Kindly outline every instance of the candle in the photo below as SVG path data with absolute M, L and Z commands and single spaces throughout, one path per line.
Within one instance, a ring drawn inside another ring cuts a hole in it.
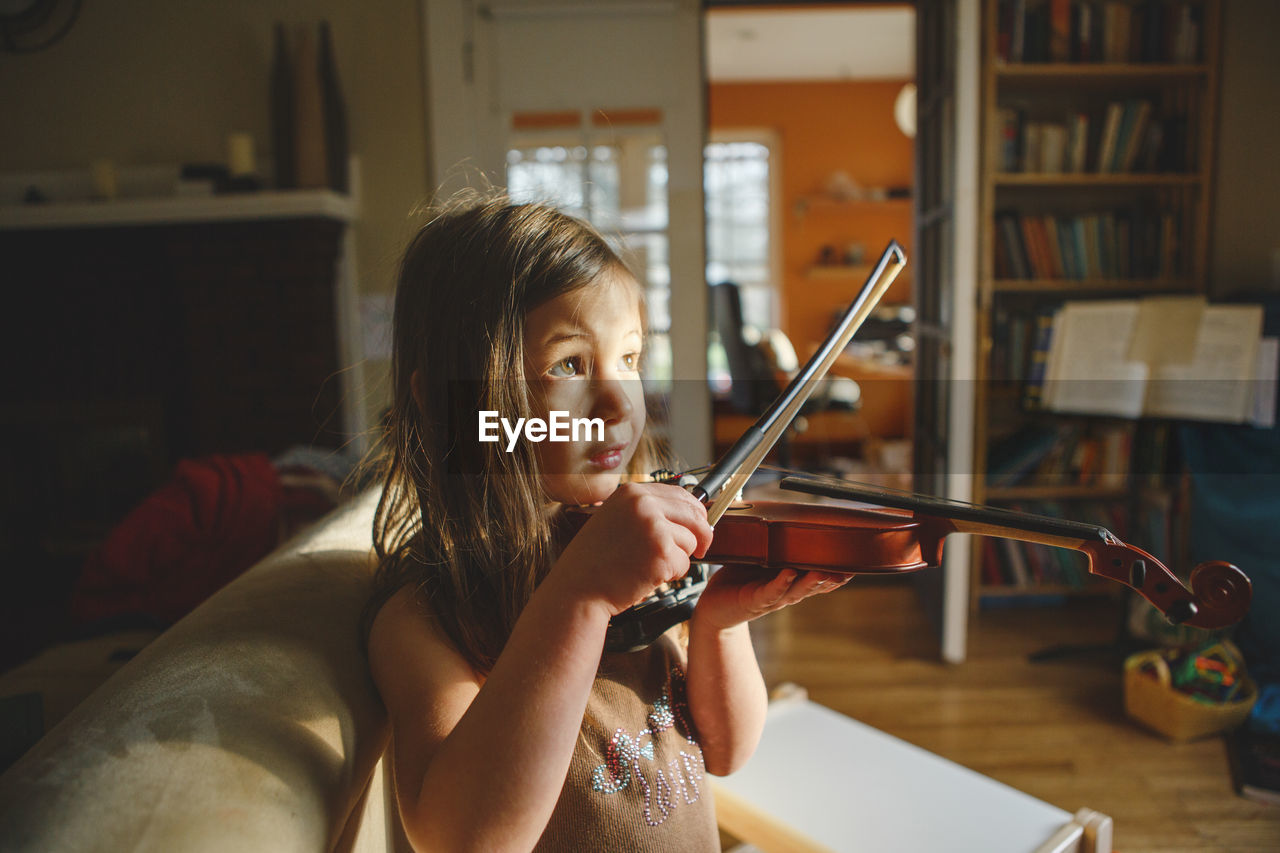
M 247 133 L 237 132 L 229 135 L 227 142 L 229 174 L 233 177 L 252 176 L 256 171 L 253 137 Z
M 114 200 L 118 193 L 118 183 L 116 166 L 114 162 L 107 159 L 101 159 L 91 162 L 91 180 L 94 199 L 103 200 Z

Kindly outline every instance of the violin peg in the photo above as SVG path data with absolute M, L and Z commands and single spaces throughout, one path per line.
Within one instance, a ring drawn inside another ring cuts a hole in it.
M 1199 608 L 1192 602 L 1184 599 L 1175 602 L 1170 606 L 1166 615 L 1167 619 L 1174 625 L 1179 625 L 1191 619 L 1199 612 Z
M 1145 586 L 1146 572 L 1146 565 L 1145 561 L 1141 559 L 1137 559 L 1133 563 L 1130 570 L 1130 585 L 1136 589 L 1141 589 Z

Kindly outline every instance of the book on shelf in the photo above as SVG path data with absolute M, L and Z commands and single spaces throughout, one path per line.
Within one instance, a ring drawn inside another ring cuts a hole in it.
M 1159 490 L 1181 463 L 1176 459 L 1175 444 L 1172 425 L 1165 421 L 1154 421 L 1143 424 L 1142 440 L 1134 442 L 1131 452 L 1130 468 L 1134 487 L 1147 490 Z
M 1022 133 L 1020 171 L 1024 173 L 1033 173 L 1041 171 L 1043 167 L 1042 143 L 1044 123 L 1036 121 L 1023 123 Z
M 1010 173 L 1019 171 L 1021 162 L 1022 130 L 1024 119 L 1019 109 L 1012 106 L 1002 106 L 997 109 L 997 117 L 998 131 L 996 139 L 997 149 L 995 158 L 1001 171 Z
M 1129 418 L 1146 416 L 1234 423 L 1254 423 L 1256 397 L 1274 392 L 1274 370 L 1269 377 L 1262 339 L 1263 306 L 1244 304 L 1209 304 L 1199 296 L 1163 296 L 1140 299 L 1077 301 L 1064 303 L 1052 319 L 1042 379 L 1030 373 L 1028 383 L 1040 382 L 1034 393 L 1028 387 L 1026 399 L 1044 410 Z
M 995 273 L 997 279 L 1091 280 L 1177 278 L 1181 269 L 1183 254 L 1179 245 L 1183 217 L 1175 210 L 1158 210 L 1142 206 L 1070 215 L 1023 213 L 1015 210 L 1001 210 L 995 214 Z
M 1067 161 L 1067 129 L 1065 124 L 1053 123 L 1044 123 L 1041 128 L 1041 140 L 1039 172 L 1049 174 L 1058 174 L 1066 171 Z
M 998 0 L 996 55 L 1003 62 L 1098 62 L 1121 63 L 1139 62 L 1194 63 L 1200 58 L 1204 23 L 1202 3 L 1185 0 L 1137 0 L 1131 3 L 1112 0 Z
M 1062 438 L 1056 429 L 1036 429 L 1027 427 L 993 445 L 988 455 L 988 466 L 987 483 L 989 487 L 1007 487 L 1024 482 L 1041 465 Z
M 1020 547 L 1023 543 L 1008 539 L 1002 539 L 998 541 L 1004 556 L 1004 564 L 1008 569 L 1009 585 L 1020 587 L 1028 587 L 1033 583 L 1025 555 L 1024 549 Z
M 1151 102 L 1145 99 L 1138 99 L 1127 102 L 1126 117 L 1131 122 L 1126 128 L 1118 147 L 1118 153 L 1114 171 L 1129 173 L 1135 171 L 1144 143 L 1148 142 L 1147 128 L 1150 122 L 1153 106 Z
M 1026 361 L 1026 381 L 1024 385 L 1024 405 L 1029 409 L 1034 410 L 1041 407 L 1041 397 L 1046 369 L 1055 313 L 1054 309 L 1044 309 L 1034 317 L 1034 327 L 1029 336 L 1024 336 L 1021 340 L 1030 341 L 1031 351 L 1024 357 L 1020 351 L 1013 351 L 1008 357 L 1011 363 Z M 1019 322 L 1016 318 L 1010 323 Z
M 1066 62 L 1071 59 L 1072 13 L 1072 0 L 1050 0 L 1049 23 L 1049 59 L 1053 62 Z
M 1006 488 L 1020 486 L 1045 486 L 1051 489 L 1078 487 L 1099 491 L 1121 490 L 1126 484 L 1134 443 L 1134 427 L 1128 423 L 1091 425 L 1086 428 L 1077 423 L 1066 422 L 1047 426 L 1031 424 L 992 444 L 988 458 L 987 486 L 993 488 Z
M 1072 39 L 1070 47 L 1072 61 L 1079 62 L 1086 62 L 1095 60 L 1097 55 L 1095 45 L 1098 40 L 1095 34 L 1096 30 L 1100 30 L 1100 24 L 1096 27 L 1094 23 L 1093 5 L 1088 3 L 1074 3 L 1072 11 Z
M 1158 109 L 1150 98 L 1130 98 L 1122 101 L 1109 101 L 1093 112 L 1075 111 L 1063 115 L 1061 119 L 1029 118 L 1025 107 L 1009 104 L 998 107 L 995 160 L 1001 172 L 1034 174 L 1091 173 L 1101 174 L 1182 173 L 1194 168 L 1188 133 L 1187 103 L 1172 97 Z
M 1089 146 L 1090 121 L 1087 112 L 1075 112 L 1068 119 L 1068 133 L 1067 150 L 1065 155 L 1064 170 L 1071 173 L 1083 173 L 1086 169 Z
M 1100 172 L 1112 172 L 1110 165 L 1113 161 L 1121 126 L 1125 112 L 1124 104 L 1120 102 L 1109 102 L 1106 107 L 1103 120 L 1095 171 Z

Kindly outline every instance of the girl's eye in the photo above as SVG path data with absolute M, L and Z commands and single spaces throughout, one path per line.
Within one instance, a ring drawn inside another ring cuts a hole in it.
M 626 371 L 631 372 L 638 370 L 639 357 L 639 353 L 632 352 L 624 355 L 620 360 L 620 368 Z
M 570 378 L 581 374 L 581 359 L 576 356 L 572 356 L 561 360 L 554 364 L 548 371 L 549 375 L 558 378 Z

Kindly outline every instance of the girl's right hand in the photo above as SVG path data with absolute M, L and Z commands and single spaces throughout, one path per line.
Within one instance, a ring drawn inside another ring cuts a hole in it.
M 657 483 L 628 483 L 620 485 L 563 550 L 548 579 L 569 585 L 568 594 L 599 600 L 613 617 L 650 595 L 659 585 L 675 581 L 688 572 L 691 557 L 704 555 L 714 536 L 706 518 L 706 507 L 680 486 Z

